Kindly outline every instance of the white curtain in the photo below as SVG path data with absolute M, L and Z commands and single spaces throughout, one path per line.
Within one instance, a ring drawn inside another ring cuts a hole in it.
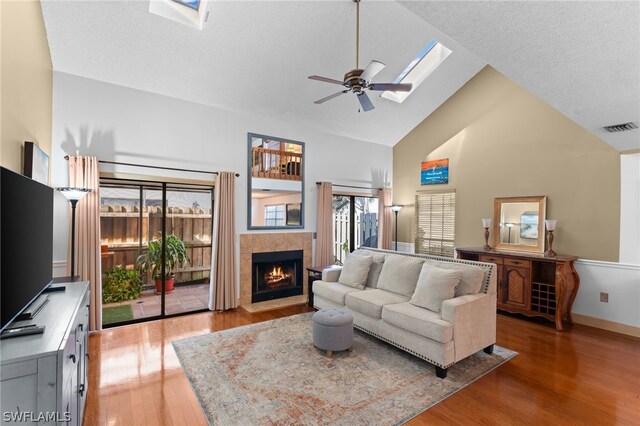
M 229 172 L 219 172 L 216 179 L 215 190 L 214 211 L 212 245 L 212 262 L 209 306 L 209 310 L 226 310 L 236 308 L 238 304 L 235 243 L 236 239 L 235 212 L 235 173 Z
M 99 163 L 96 157 L 69 156 L 69 187 L 87 188 L 92 190 L 79 201 L 76 207 L 75 255 L 75 272 L 81 280 L 90 282 L 90 330 L 100 330 L 102 326 L 101 255 L 100 248 L 100 222 L 99 209 L 100 205 L 99 184 Z M 69 244 L 67 271 L 68 276 L 72 275 L 71 266 L 70 249 L 71 245 Z M 70 215 L 70 227 L 71 225 L 71 213 Z

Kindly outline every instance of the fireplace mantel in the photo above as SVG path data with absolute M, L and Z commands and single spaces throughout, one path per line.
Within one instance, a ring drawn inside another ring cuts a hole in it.
M 312 234 L 309 232 L 284 232 L 282 233 L 248 233 L 240 235 L 240 289 L 239 306 L 247 305 L 251 304 L 252 284 L 251 276 L 252 258 L 252 253 L 264 253 L 278 251 L 303 250 L 303 268 L 307 268 L 312 266 L 311 260 L 312 254 Z M 303 294 L 307 294 L 307 273 L 302 275 L 304 281 L 303 288 Z

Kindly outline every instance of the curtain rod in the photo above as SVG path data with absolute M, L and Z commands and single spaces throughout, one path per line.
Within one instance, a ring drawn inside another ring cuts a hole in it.
M 358 189 L 373 190 L 379 190 L 382 188 L 374 188 L 357 186 L 349 185 L 332 184 L 332 186 L 339 187 L 354 188 Z M 320 182 L 316 182 L 316 185 L 320 185 L 322 183 Z
M 98 163 L 109 164 L 138 167 L 146 168 L 161 169 L 167 170 L 188 172 L 208 174 L 213 174 L 217 175 L 220 172 L 212 171 L 207 171 L 191 169 L 174 168 L 170 167 L 157 166 L 138 164 L 133 163 L 119 162 L 103 160 L 97 160 L 100 162 Z M 70 160 L 68 155 L 63 158 L 66 160 Z M 235 173 L 236 178 L 240 176 L 239 173 Z

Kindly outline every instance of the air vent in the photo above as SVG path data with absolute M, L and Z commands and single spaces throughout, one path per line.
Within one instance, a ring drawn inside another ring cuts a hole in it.
M 638 125 L 632 122 L 628 122 L 628 123 L 606 126 L 602 128 L 605 130 L 612 133 L 632 130 L 638 128 Z

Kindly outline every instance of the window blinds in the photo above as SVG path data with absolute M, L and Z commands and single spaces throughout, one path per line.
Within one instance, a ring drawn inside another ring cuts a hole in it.
M 454 257 L 455 219 L 455 191 L 419 191 L 416 193 L 415 206 L 415 222 L 416 226 L 415 235 L 415 249 L 416 253 L 428 254 L 441 256 Z

